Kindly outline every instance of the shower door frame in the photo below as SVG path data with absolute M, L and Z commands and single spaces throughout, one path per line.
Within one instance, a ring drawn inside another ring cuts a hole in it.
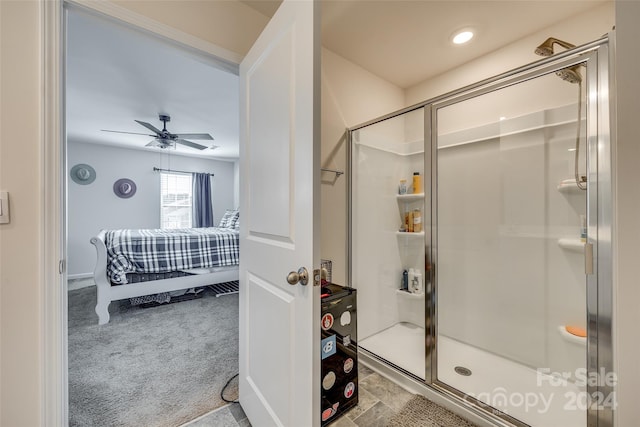
M 352 158 L 353 133 L 363 128 L 424 107 L 424 139 L 425 189 L 431 188 L 430 194 L 425 196 L 425 212 L 431 212 L 431 225 L 425 228 L 425 249 L 430 269 L 428 273 L 430 288 L 425 298 L 425 306 L 430 299 L 436 303 L 425 307 L 425 381 L 394 365 L 365 350 L 362 358 L 375 365 L 395 380 L 411 390 L 431 395 L 447 406 L 454 405 L 485 419 L 494 421 L 501 425 L 528 426 L 521 421 L 503 414 L 438 380 L 437 375 L 437 227 L 437 112 L 440 108 L 494 91 L 578 64 L 586 64 L 587 117 L 586 141 L 587 153 L 587 212 L 588 242 L 593 248 L 593 272 L 585 276 L 587 291 L 586 307 L 587 317 L 587 374 L 613 373 L 612 319 L 613 315 L 613 260 L 612 255 L 613 199 L 612 152 L 615 146 L 614 111 L 610 110 L 610 94 L 614 93 L 610 76 L 614 75 L 613 65 L 614 39 L 612 32 L 597 40 L 507 72 L 377 118 L 347 129 L 348 148 L 347 153 L 347 217 L 348 221 L 347 246 L 347 268 L 349 285 L 353 286 L 352 253 L 352 179 L 353 171 Z M 589 405 L 587 412 L 587 427 L 613 427 L 614 407 Z M 614 391 L 613 384 L 587 384 L 587 393 L 591 396 L 610 396 Z
M 596 41 L 454 92 L 430 103 L 431 115 L 425 115 L 425 123 L 430 123 L 431 159 L 424 159 L 431 168 L 431 228 L 427 250 L 431 257 L 431 268 L 432 298 L 436 301 L 430 314 L 432 347 L 427 349 L 427 383 L 443 392 L 465 400 L 515 425 L 528 426 L 524 422 L 508 416 L 452 387 L 438 380 L 437 372 L 438 296 L 438 268 L 437 217 L 438 199 L 437 114 L 439 109 L 462 102 L 575 65 L 582 64 L 586 66 L 587 114 L 586 118 L 587 176 L 587 216 L 588 236 L 587 243 L 592 249 L 592 259 L 588 260 L 585 254 L 585 267 L 590 261 L 593 265 L 591 274 L 585 274 L 587 290 L 586 306 L 587 324 L 587 337 L 586 365 L 588 378 L 599 375 L 602 369 L 608 373 L 613 372 L 612 335 L 612 193 L 612 131 L 609 107 L 611 88 L 609 80 L 610 71 L 609 36 Z M 613 408 L 604 404 L 600 409 L 593 405 L 587 405 L 587 427 L 607 427 L 613 425 Z M 593 384 L 589 382 L 586 388 L 589 396 L 606 397 L 611 395 L 613 388 L 610 384 Z

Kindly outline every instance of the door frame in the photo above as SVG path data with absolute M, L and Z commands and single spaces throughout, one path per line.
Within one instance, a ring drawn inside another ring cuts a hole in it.
M 65 125 L 65 68 L 66 40 L 65 7 L 73 7 L 111 19 L 157 36 L 179 47 L 215 60 L 218 65 L 230 72 L 238 74 L 241 55 L 109 2 L 99 2 L 87 0 L 50 0 L 42 2 L 41 27 L 42 31 L 41 70 L 43 89 L 41 118 L 42 192 L 42 204 L 45 214 L 42 226 L 42 243 L 40 249 L 42 260 L 41 293 L 42 299 L 40 306 L 41 320 L 41 398 L 42 402 L 40 416 L 42 425 L 68 426 L 67 286 L 66 267 L 67 247 L 66 201 L 67 195 Z

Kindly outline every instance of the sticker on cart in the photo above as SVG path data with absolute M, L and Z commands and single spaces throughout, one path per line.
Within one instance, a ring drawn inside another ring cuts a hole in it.
M 350 324 L 351 322 L 351 315 L 350 311 L 344 311 L 340 317 L 340 322 L 341 326 L 346 326 Z
M 328 330 L 332 327 L 334 322 L 334 318 L 332 314 L 330 313 L 326 313 L 322 318 L 321 324 L 324 331 Z
M 354 366 L 354 360 L 351 358 L 349 358 L 344 361 L 343 369 L 344 368 L 344 373 L 350 373 L 352 370 Z
M 345 335 L 343 338 L 343 345 L 347 347 L 350 345 L 351 345 L 351 340 L 350 335 Z
M 334 386 L 336 379 L 336 374 L 332 371 L 331 371 L 325 375 L 322 382 L 322 386 L 324 390 L 328 390 L 332 388 Z
M 322 412 L 321 418 L 323 422 L 326 421 L 334 415 L 337 411 L 338 405 L 339 407 L 339 403 L 340 402 L 336 403 L 331 407 L 326 409 Z
M 350 382 L 345 386 L 344 393 L 345 398 L 349 399 L 350 398 L 354 395 L 355 389 L 355 384 L 352 382 Z
M 336 353 L 336 335 L 331 336 L 326 338 L 322 340 L 321 345 L 321 359 L 323 360 L 328 357 Z

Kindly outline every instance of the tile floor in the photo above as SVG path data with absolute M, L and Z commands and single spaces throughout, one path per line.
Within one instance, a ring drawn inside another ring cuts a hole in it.
M 358 372 L 359 392 L 359 398 L 358 405 L 348 411 L 340 418 L 330 424 L 329 427 L 385 427 L 392 416 L 396 414 L 414 395 L 398 385 L 361 364 L 360 363 Z
M 328 427 L 385 427 L 390 418 L 405 405 L 413 395 L 401 387 L 361 364 L 359 368 L 359 404 L 345 413 L 342 417 L 331 423 Z M 251 427 L 250 423 L 241 407 L 237 402 L 223 407 L 183 426 L 184 427 Z

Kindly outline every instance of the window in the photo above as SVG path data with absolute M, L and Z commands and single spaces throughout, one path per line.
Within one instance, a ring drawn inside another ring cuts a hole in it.
M 189 174 L 165 173 L 161 173 L 161 228 L 171 229 L 182 228 L 191 228 L 192 224 L 192 176 Z

